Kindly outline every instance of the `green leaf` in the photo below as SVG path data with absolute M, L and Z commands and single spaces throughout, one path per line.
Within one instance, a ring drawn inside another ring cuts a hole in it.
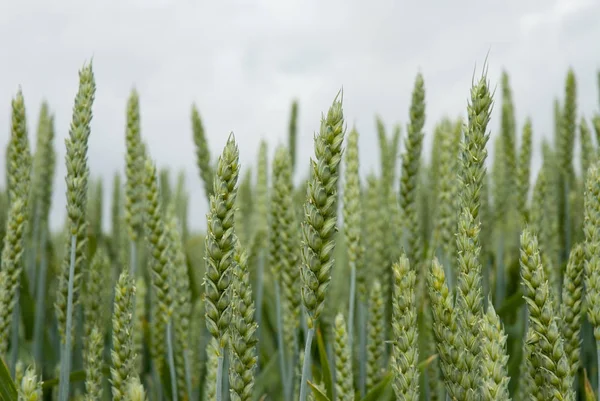
M 18 397 L 17 389 L 13 380 L 10 375 L 9 371 L 4 361 L 0 359 L 0 396 L 3 401 L 17 401 Z
M 279 385 L 280 381 L 274 379 L 278 378 L 278 358 L 274 355 L 262 368 L 260 372 L 255 379 L 255 388 L 256 394 L 264 394 L 266 397 L 267 389 L 271 389 L 273 385 Z
M 585 401 L 596 401 L 595 393 L 594 392 L 591 384 L 588 378 L 587 371 L 586 369 L 583 370 L 584 374 L 584 397 Z
M 75 371 L 71 373 L 69 377 L 70 377 L 69 382 L 72 383 L 84 381 L 86 375 L 84 370 L 78 370 L 80 371 Z M 59 384 L 59 377 L 55 377 L 55 378 L 43 381 L 42 386 L 42 390 L 45 391 L 51 389 Z M 102 367 L 102 372 L 105 377 L 110 377 L 110 368 L 106 365 Z
M 387 391 L 391 389 L 391 384 L 393 377 L 393 373 L 390 372 L 374 387 L 371 389 L 361 401 L 379 401 L 384 399 L 384 395 Z
M 329 399 L 333 399 L 333 387 L 332 374 L 331 369 L 329 365 L 329 361 L 323 339 L 322 333 L 319 328 L 316 333 L 317 345 L 322 373 L 322 379 L 325 387 L 326 393 Z
M 522 291 L 519 290 L 505 300 L 501 307 L 497 311 L 498 316 L 504 319 L 506 314 L 512 313 L 525 303 Z
M 309 386 L 312 388 L 313 394 L 316 401 L 330 401 L 330 399 L 318 386 L 314 384 L 310 381 L 308 381 Z
M 29 341 L 33 339 L 35 313 L 35 301 L 31 295 L 28 273 L 23 268 L 21 276 L 21 282 L 19 301 L 21 317 L 25 331 L 25 339 Z
M 426 359 L 419 363 L 417 367 L 421 373 L 435 360 L 438 358 L 438 354 L 433 354 Z

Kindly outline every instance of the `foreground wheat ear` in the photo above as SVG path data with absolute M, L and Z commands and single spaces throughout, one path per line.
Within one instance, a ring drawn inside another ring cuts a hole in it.
M 171 258 L 165 222 L 162 212 L 162 203 L 158 186 L 158 178 L 156 165 L 147 157 L 144 170 L 145 202 L 145 220 L 147 242 L 151 255 L 149 263 L 151 268 L 151 284 L 156 303 L 153 307 L 151 342 L 152 346 L 150 351 L 155 369 L 160 372 L 164 364 L 165 352 L 165 331 L 172 313 L 173 301 L 173 295 L 171 289 Z
M 417 368 L 419 356 L 418 349 L 418 336 L 417 311 L 415 301 L 415 293 L 416 275 L 415 271 L 411 270 L 408 258 L 403 254 L 399 262 L 393 265 L 394 281 L 393 316 L 392 325 L 395 342 L 393 348 L 395 377 L 393 387 L 397 398 L 409 401 L 417 401 L 419 397 L 419 373 Z
M 13 356 L 17 356 L 18 342 L 14 334 L 18 332 L 18 322 L 19 308 L 21 274 L 25 260 L 24 256 L 25 238 L 29 216 L 28 201 L 30 188 L 31 158 L 27 133 L 26 119 L 24 99 L 20 89 L 12 102 L 12 109 L 11 134 L 8 149 L 7 172 L 9 205 L 7 232 L 7 240 L 4 245 L 2 256 L 0 287 L 0 306 L 2 310 L 0 314 L 0 358 L 4 358 L 8 350 L 9 340 L 12 325 L 12 340 L 11 371 L 14 372 L 16 361 Z
M 257 327 L 254 317 L 255 310 L 248 270 L 248 258 L 238 241 L 235 254 L 235 262 L 234 301 L 230 331 L 231 335 L 230 341 L 231 361 L 229 372 L 232 401 L 249 401 L 253 400 L 254 378 L 257 358 L 256 353 L 257 340 L 255 334 Z
M 125 167 L 126 178 L 124 199 L 125 207 L 124 216 L 127 227 L 127 231 L 129 239 L 130 257 L 129 263 L 132 277 L 135 277 L 137 262 L 137 252 L 138 240 L 141 235 L 143 223 L 142 219 L 144 203 L 143 195 L 144 173 L 144 158 L 141 134 L 140 133 L 140 116 L 139 97 L 137 91 L 133 89 L 127 102 L 126 125 L 125 144 L 126 144 Z
M 309 183 L 307 191 L 307 199 L 304 207 L 306 219 L 302 226 L 302 259 L 303 263 L 301 275 L 303 285 L 302 290 L 302 298 L 308 317 L 308 328 L 314 328 L 317 320 L 323 311 L 325 298 L 331 279 L 331 270 L 334 264 L 334 235 L 337 230 L 336 224 L 337 214 L 339 167 L 342 155 L 342 145 L 345 131 L 342 104 L 342 100 L 337 95 L 326 116 L 321 121 L 320 133 L 315 137 L 315 143 L 314 147 L 316 160 L 311 160 L 312 177 Z
M 533 368 L 533 378 L 536 384 L 535 395 L 537 399 L 574 400 L 573 384 L 568 358 L 564 350 L 564 341 L 558 327 L 556 316 L 556 302 L 549 288 L 549 283 L 543 267 L 537 237 L 526 227 L 521 236 L 521 273 L 524 296 L 526 300 L 529 313 L 529 324 L 537 341 L 536 348 L 531 361 Z
M 334 255 L 337 212 L 339 167 L 342 156 L 342 145 L 345 131 L 342 104 L 341 92 L 335 98 L 328 112 L 326 117 L 322 117 L 319 134 L 315 137 L 314 144 L 316 160 L 311 160 L 311 169 L 312 175 L 308 185 L 306 202 L 304 206 L 305 220 L 302 225 L 302 266 L 301 270 L 302 290 L 302 299 L 307 316 L 308 333 L 306 339 L 305 357 L 300 392 L 300 401 L 306 401 L 306 380 L 310 366 L 310 348 L 317 320 L 323 311 L 325 299 L 331 280 L 331 270 L 335 264 Z
M 585 242 L 584 246 L 585 254 L 585 279 L 586 295 L 585 300 L 587 304 L 587 316 L 594 329 L 594 337 L 597 345 L 600 344 L 600 163 L 595 163 L 589 169 L 587 173 L 587 179 L 584 208 L 584 226 Z M 597 350 L 597 358 L 600 362 L 600 350 Z M 597 376 L 600 378 L 600 369 Z
M 76 96 L 69 136 L 66 141 L 67 193 L 68 236 L 65 245 L 64 257 L 59 275 L 58 291 L 56 297 L 55 308 L 62 345 L 60 374 L 59 401 L 67 401 L 69 394 L 69 387 L 71 364 L 71 354 L 74 329 L 73 318 L 74 308 L 78 301 L 78 297 L 82 272 L 86 264 L 88 242 L 87 229 L 88 224 L 86 219 L 89 169 L 87 162 L 88 142 L 91 131 L 92 107 L 94 101 L 96 88 L 94 75 L 91 63 L 82 68 L 79 74 L 79 89 Z
M 212 337 L 218 341 L 218 362 L 216 395 L 217 401 L 222 399 L 223 356 L 228 340 L 228 328 L 231 322 L 233 294 L 232 284 L 234 271 L 235 248 L 237 240 L 234 229 L 235 213 L 235 203 L 237 192 L 237 183 L 240 169 L 239 160 L 239 150 L 232 132 L 219 159 L 213 183 L 213 194 L 210 199 L 210 209 L 207 215 L 207 229 L 205 241 L 205 257 L 206 269 L 204 281 L 205 293 L 205 314 L 207 328 Z

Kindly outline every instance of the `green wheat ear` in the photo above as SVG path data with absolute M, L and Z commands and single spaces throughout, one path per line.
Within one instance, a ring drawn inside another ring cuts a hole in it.
M 193 104 L 191 117 L 193 133 L 193 137 L 196 148 L 197 163 L 199 170 L 200 176 L 203 182 L 206 196 L 209 201 L 214 192 L 213 181 L 214 173 L 213 168 L 211 165 L 211 157 L 209 148 L 201 118 L 197 106 Z
M 556 318 L 556 302 L 550 290 L 547 277 L 543 268 L 537 238 L 526 227 L 521 236 L 521 255 L 520 262 L 524 296 L 527 303 L 529 314 L 529 324 L 538 341 L 533 353 L 534 382 L 539 385 L 536 391 L 538 395 L 537 399 L 545 399 L 574 400 L 574 393 L 572 387 L 573 380 L 568 359 L 564 349 L 564 343 Z
M 237 240 L 234 229 L 235 203 L 237 192 L 237 183 L 240 169 L 239 160 L 239 151 L 233 133 L 229 136 L 226 145 L 219 159 L 213 185 L 213 194 L 210 201 L 210 209 L 207 215 L 207 232 L 205 242 L 206 258 L 205 256 L 206 268 L 204 284 L 205 288 L 205 306 L 206 322 L 209 333 L 219 342 L 219 346 L 222 350 L 227 342 L 227 333 L 231 320 L 232 288 L 235 246 Z
M 97 326 L 99 331 L 103 324 L 103 319 L 105 312 L 104 308 L 107 301 L 110 302 L 108 299 L 104 298 L 106 283 L 104 279 L 110 271 L 110 259 L 104 247 L 98 247 L 91 261 L 88 272 L 87 278 L 84 283 L 85 287 L 85 291 L 82 295 L 82 303 L 84 307 L 84 316 L 85 320 L 84 325 L 85 340 L 89 339 L 93 328 Z
M 361 263 L 363 252 L 363 244 L 361 240 L 361 232 L 363 224 L 362 217 L 361 192 L 361 187 L 359 169 L 359 150 L 358 145 L 359 135 L 356 129 L 352 129 L 348 136 L 347 141 L 345 159 L 345 185 L 343 193 L 343 212 L 344 230 L 347 253 L 347 258 L 350 271 L 350 281 L 348 323 L 348 329 L 350 346 L 352 349 L 356 301 L 356 290 L 357 282 L 362 287 L 359 293 L 366 294 L 365 283 L 364 267 Z M 363 297 L 360 301 L 362 306 Z
M 527 206 L 527 201 L 530 185 L 530 173 L 532 150 L 532 123 L 530 118 L 527 118 L 523 127 L 522 140 L 519 156 L 519 160 L 517 174 L 517 207 L 521 216 L 521 220 L 525 223 L 529 221 L 529 212 Z
M 345 186 L 343 196 L 343 214 L 345 226 L 344 232 L 346 239 L 349 263 L 357 265 L 362 257 L 361 234 L 362 223 L 361 208 L 361 188 L 359 170 L 359 151 L 358 144 L 359 134 L 354 128 L 348 135 L 345 159 L 346 157 Z
M 493 307 L 491 300 L 488 300 L 488 309 L 480 323 L 482 338 L 481 348 L 482 362 L 481 366 L 482 386 L 482 400 L 491 401 L 501 400 L 506 401 L 510 400 L 508 389 L 508 384 L 510 379 L 507 372 L 508 355 L 506 351 L 506 342 L 507 336 L 505 333 L 501 322 Z
M 18 304 L 20 283 L 24 262 L 23 251 L 25 247 L 25 238 L 29 216 L 28 202 L 30 191 L 31 157 L 27 132 L 24 98 L 20 89 L 12 102 L 12 113 L 11 134 L 8 147 L 7 170 L 9 205 L 9 211 L 2 257 L 1 269 L 4 276 L 0 283 L 0 306 L 2 310 L 0 314 L 0 358 L 5 356 L 8 349 L 8 342 L 14 309 L 18 309 Z M 18 347 L 15 343 L 12 347 Z
M 25 206 L 21 198 L 13 199 L 9 212 L 2 254 L 0 276 L 0 358 L 4 358 L 7 354 L 9 346 L 9 341 L 13 316 L 12 317 L 16 302 L 15 298 L 19 284 L 22 269 L 23 241 L 25 226 Z
M 344 318 L 342 314 L 337 314 L 335 321 L 335 325 L 334 332 L 335 336 L 334 343 L 335 361 L 336 395 L 338 400 L 343 401 L 354 401 L 353 371 L 352 362 L 352 351 Z
M 145 200 L 146 216 L 145 221 L 147 242 L 151 253 L 151 258 L 149 262 L 151 269 L 151 282 L 154 296 L 157 303 L 153 308 L 153 328 L 151 332 L 152 344 L 150 351 L 156 367 L 159 372 L 164 363 L 165 347 L 165 330 L 172 312 L 173 302 L 173 294 L 171 290 L 171 278 L 170 271 L 172 267 L 169 240 L 164 217 L 161 199 L 158 187 L 158 177 L 156 167 L 148 157 L 145 166 Z
M 410 109 L 410 122 L 407 129 L 407 137 L 405 153 L 402 158 L 402 168 L 400 184 L 400 206 L 403 214 L 404 222 L 404 238 L 403 242 L 407 248 L 408 252 L 408 257 L 415 270 L 421 262 L 422 252 L 421 236 L 419 234 L 419 226 L 416 199 L 417 193 L 416 189 L 418 181 L 423 139 L 424 135 L 423 128 L 425 121 L 425 94 L 424 81 L 422 75 L 418 74 L 415 81 Z
M 373 387 L 379 383 L 382 375 L 383 360 L 385 349 L 385 333 L 384 298 L 381 283 L 377 280 L 372 284 L 369 302 L 368 336 L 367 349 L 367 360 L 366 389 L 368 393 Z
M 135 362 L 136 356 L 134 352 L 134 347 L 132 334 L 133 328 L 134 299 L 135 295 L 135 287 L 127 269 L 123 269 L 115 288 L 114 309 L 112 324 L 113 324 L 113 348 L 111 352 L 112 366 L 110 370 L 111 374 L 112 395 L 114 401 L 126 400 L 127 388 L 127 383 L 130 378 L 137 376 Z
M 296 164 L 296 158 L 297 130 L 298 108 L 298 101 L 294 100 L 292 103 L 290 116 L 288 138 L 288 147 L 291 159 L 292 172 L 295 168 Z
M 140 131 L 140 121 L 139 98 L 137 91 L 133 88 L 127 103 L 127 116 L 125 140 L 126 144 L 125 169 L 126 173 L 125 194 L 125 219 L 130 240 L 136 242 L 141 233 L 142 227 L 144 162 L 142 142 Z
M 11 103 L 12 108 L 11 121 L 11 135 L 8 146 L 7 169 L 9 200 L 11 201 L 17 198 L 21 198 L 25 203 L 26 208 L 30 190 L 31 162 L 32 164 L 30 149 L 26 119 L 26 113 L 23 95 L 20 88 Z
M 85 360 L 85 367 L 86 377 L 85 384 L 86 394 L 85 401 L 98 401 L 102 400 L 102 395 L 103 391 L 102 384 L 103 377 L 102 373 L 104 345 L 104 338 L 101 331 L 98 328 L 98 326 L 94 325 L 90 332 L 89 336 L 86 337 L 87 343 L 84 356 Z
M 584 216 L 585 252 L 585 277 L 587 312 L 588 318 L 594 329 L 595 340 L 600 342 L 600 231 L 600 164 L 594 164 L 589 169 L 587 175 L 587 185 L 585 197 Z
M 178 226 L 179 221 L 176 217 L 173 202 L 167 208 L 166 216 L 167 220 L 166 228 L 171 254 L 173 296 L 174 307 L 173 308 L 173 321 L 175 333 L 175 343 L 178 349 L 175 355 L 175 363 L 177 371 L 177 386 L 180 399 L 186 399 L 187 393 L 186 374 L 189 373 L 186 369 L 186 355 L 189 351 L 190 342 L 189 338 L 191 314 L 192 302 L 192 298 L 188 272 L 187 268 L 185 251 Z
M 584 311 L 582 306 L 583 286 L 583 274 L 585 258 L 585 252 L 583 244 L 577 244 L 572 248 L 568 262 L 564 278 L 562 292 L 562 302 L 559 307 L 561 327 L 565 341 L 564 346 L 571 368 L 572 375 L 576 377 L 580 364 L 581 343 L 580 336 L 580 332 Z
M 76 238 L 75 260 L 73 280 L 73 307 L 78 304 L 78 297 L 82 272 L 86 264 L 88 244 L 86 215 L 89 172 L 87 161 L 88 142 L 91 131 L 92 109 L 96 90 L 95 79 L 91 63 L 83 67 L 79 74 L 79 88 L 76 96 L 69 136 L 66 142 L 66 153 L 67 175 L 66 179 L 67 191 L 67 212 L 69 228 L 69 236 L 65 245 L 63 264 L 60 273 L 55 307 L 61 338 L 64 344 L 66 331 L 68 291 L 71 241 L 72 237 Z
M 308 315 L 308 328 L 313 328 L 324 308 L 324 303 L 331 279 L 331 270 L 334 265 L 334 236 L 337 229 L 336 225 L 337 215 L 339 168 L 342 155 L 342 145 L 344 137 L 344 122 L 342 106 L 342 101 L 336 97 L 326 116 L 322 118 L 320 132 L 315 138 L 315 152 L 316 160 L 311 160 L 312 175 L 307 192 L 307 199 L 304 207 L 306 219 L 302 226 L 302 258 L 303 264 L 301 272 L 302 284 L 302 299 Z
M 234 302 L 232 314 L 232 323 L 229 329 L 231 334 L 230 348 L 231 352 L 231 363 L 229 372 L 231 392 L 232 401 L 249 401 L 253 399 L 254 377 L 257 359 L 257 341 L 255 333 L 257 329 L 257 325 L 254 319 L 255 310 L 248 270 L 248 259 L 246 253 L 238 243 L 235 255 L 235 261 Z
M 300 306 L 301 302 L 300 293 L 296 288 L 300 273 L 297 264 L 299 255 L 298 248 L 299 241 L 298 226 L 293 200 L 293 183 L 291 157 L 288 148 L 281 146 L 276 149 L 273 164 L 273 180 L 270 205 L 271 213 L 271 231 L 275 236 L 271 241 L 271 263 L 275 264 L 277 272 L 281 280 L 284 303 L 283 328 L 286 347 L 292 347 L 295 343 L 300 320 Z
M 267 141 L 262 140 L 259 147 L 255 189 L 255 210 L 252 221 L 256 246 L 262 247 L 266 247 L 269 217 L 270 202 L 269 200 L 268 147 Z
M 403 254 L 399 262 L 393 265 L 394 281 L 393 314 L 392 327 L 395 340 L 393 347 L 395 379 L 393 387 L 397 398 L 409 401 L 417 401 L 419 397 L 419 372 L 417 367 L 419 359 L 418 345 L 417 312 L 415 293 L 416 277 L 415 271 L 410 269 L 408 258 Z
M 427 277 L 428 291 L 431 304 L 433 319 L 433 330 L 436 341 L 436 345 L 440 359 L 440 365 L 448 393 L 451 399 L 456 399 L 461 390 L 461 386 L 458 368 L 459 364 L 459 352 L 461 344 L 458 334 L 458 329 L 456 321 L 453 296 L 449 289 L 447 284 L 443 266 L 442 266 L 435 257 L 432 263 L 430 272 Z
M 479 323 L 483 316 L 482 279 L 480 256 L 480 208 L 483 204 L 481 193 L 486 175 L 485 161 L 487 157 L 486 145 L 489 138 L 487 130 L 493 101 L 488 86 L 485 70 L 480 79 L 471 89 L 471 96 L 468 106 L 468 127 L 461 145 L 461 162 L 459 178 L 462 189 L 459 202 L 460 208 L 456 243 L 458 251 L 457 263 L 458 271 L 456 306 L 456 317 L 459 331 L 460 351 L 459 365 L 461 392 L 458 398 L 472 399 L 479 396 L 481 389 L 481 377 L 479 373 L 481 358 L 480 353 L 481 333 Z

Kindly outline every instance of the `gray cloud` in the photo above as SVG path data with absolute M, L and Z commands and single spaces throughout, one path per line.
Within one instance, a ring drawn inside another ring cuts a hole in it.
M 320 117 L 343 86 L 347 125 L 356 125 L 361 135 L 362 172 L 378 168 L 374 116 L 379 113 L 389 128 L 396 123 L 406 124 L 412 86 L 417 71 L 424 74 L 427 92 L 427 132 L 442 115 L 464 115 L 473 72 L 478 74 L 489 51 L 489 78 L 493 86 L 498 84 L 502 67 L 510 72 L 520 125 L 527 115 L 533 118 L 536 145 L 552 132 L 552 103 L 555 96 L 563 96 L 566 71 L 572 65 L 577 75 L 580 113 L 588 117 L 598 109 L 596 41 L 600 34 L 600 5 L 588 0 L 478 2 L 464 0 L 450 1 L 399 2 L 390 0 L 358 1 L 224 1 L 216 3 L 184 1 L 137 1 L 109 0 L 94 4 L 65 0 L 50 3 L 39 1 L 5 2 L 0 18 L 1 87 L 5 93 L 0 99 L 0 125 L 5 127 L 0 136 L 5 144 L 8 139 L 10 99 L 21 84 L 25 95 L 32 141 L 40 101 L 46 97 L 56 115 L 58 160 L 52 223 L 57 228 L 64 220 L 64 139 L 67 135 L 73 99 L 77 88 L 77 69 L 93 56 L 97 87 L 89 160 L 93 176 L 102 176 L 108 189 L 114 172 L 123 170 L 125 105 L 129 92 L 134 85 L 141 95 L 142 131 L 150 152 L 160 166 L 169 165 L 173 171 L 185 170 L 191 197 L 191 225 L 197 229 L 203 228 L 206 203 L 195 165 L 189 108 L 195 101 L 201 113 L 215 158 L 232 130 L 239 142 L 243 166 L 253 165 L 261 137 L 269 142 L 271 151 L 285 141 L 290 102 L 295 97 L 300 101 L 299 168 L 297 179 L 306 171 Z M 492 135 L 499 125 L 497 106 L 491 125 Z M 534 171 L 539 165 L 539 151 L 534 156 Z M 432 137 L 426 136 L 426 158 Z

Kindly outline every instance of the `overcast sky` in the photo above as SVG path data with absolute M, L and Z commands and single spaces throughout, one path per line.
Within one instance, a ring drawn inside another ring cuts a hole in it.
M 509 70 L 520 127 L 526 115 L 532 116 L 536 147 L 542 136 L 552 134 L 552 104 L 555 96 L 563 96 L 566 71 L 571 65 L 577 74 L 579 111 L 588 118 L 599 108 L 596 72 L 599 68 L 600 2 L 595 0 L 409 1 L 389 0 L 356 1 L 304 0 L 199 1 L 183 0 L 106 0 L 94 2 L 78 0 L 29 1 L 0 0 L 0 127 L 0 140 L 8 142 L 10 102 L 20 84 L 25 97 L 32 143 L 40 102 L 46 98 L 56 116 L 58 163 L 51 225 L 60 227 L 65 216 L 64 145 L 78 82 L 77 70 L 93 56 L 97 88 L 89 156 L 92 175 L 104 177 L 107 202 L 113 174 L 124 169 L 125 103 L 133 85 L 140 93 L 143 136 L 159 166 L 169 165 L 173 171 L 185 170 L 191 199 L 190 214 L 192 228 L 204 228 L 206 201 L 196 167 L 189 112 L 193 101 L 199 106 L 213 155 L 218 156 L 230 131 L 235 133 L 244 167 L 255 161 L 259 139 L 267 138 L 271 150 L 286 139 L 291 99 L 299 99 L 299 172 L 306 171 L 321 113 L 326 111 L 339 88 L 344 87 L 344 110 L 348 126 L 355 124 L 361 134 L 361 169 L 365 173 L 377 168 L 378 152 L 374 119 L 378 113 L 389 127 L 396 123 L 406 124 L 414 76 L 420 71 L 425 77 L 427 109 L 426 158 L 429 154 L 432 125 L 444 115 L 456 116 L 465 111 L 472 75 L 479 72 L 488 52 L 490 83 L 498 84 L 502 68 Z M 496 112 L 490 126 L 493 135 L 500 125 Z M 534 152 L 534 170 L 539 164 L 539 146 Z M 0 163 L 3 178 L 5 163 Z

